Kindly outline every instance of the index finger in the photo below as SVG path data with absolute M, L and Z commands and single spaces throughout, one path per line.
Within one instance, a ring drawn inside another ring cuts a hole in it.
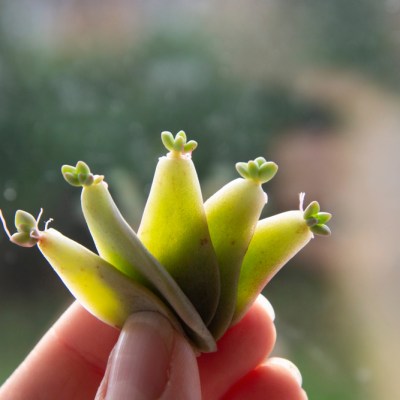
M 0 389 L 0 398 L 25 399 L 52 399 L 56 398 L 61 400 L 94 398 L 96 392 L 104 373 L 109 355 L 118 338 L 119 331 L 103 323 L 89 313 L 75 301 L 45 335 L 19 367 Z

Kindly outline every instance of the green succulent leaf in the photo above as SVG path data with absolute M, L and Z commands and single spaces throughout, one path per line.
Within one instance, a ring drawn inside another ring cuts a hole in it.
M 319 203 L 316 201 L 312 201 L 307 207 L 304 212 L 304 219 L 308 219 L 315 216 L 319 213 L 320 209 Z
M 148 310 L 159 312 L 167 317 L 174 326 L 180 331 L 180 326 L 172 312 L 164 303 L 146 288 L 140 285 L 113 267 L 110 263 L 78 243 L 70 239 L 54 229 L 51 228 L 42 233 L 42 239 L 38 244 L 39 249 L 70 291 L 85 308 L 101 320 L 115 327 L 121 328 L 128 316 L 135 312 Z
M 148 250 L 170 274 L 193 304 L 202 318 L 205 324 L 210 323 L 218 304 L 220 289 L 218 264 L 208 228 L 200 185 L 195 167 L 191 159 L 176 150 L 186 139 L 186 134 L 180 130 L 173 141 L 179 144 L 165 157 L 161 157 L 158 161 L 151 188 L 146 204 L 138 231 L 138 236 L 143 244 Z M 167 138 L 167 142 L 171 140 L 171 136 L 166 132 L 161 136 Z
M 264 157 L 259 157 L 254 160 L 251 160 L 247 162 L 239 162 L 235 165 L 238 172 L 243 178 L 251 180 L 259 184 L 265 183 L 272 179 L 275 175 L 279 167 L 273 162 L 267 162 Z
M 314 234 L 324 236 L 330 236 L 331 232 L 330 228 L 324 224 L 331 219 L 332 215 L 326 212 L 320 212 L 320 204 L 316 201 L 312 201 L 307 207 L 303 213 L 303 217 L 307 225 Z M 303 194 L 301 202 L 304 198 Z
M 318 224 L 324 224 L 329 221 L 332 217 L 332 214 L 325 212 L 319 212 L 317 215 Z
M 184 131 L 180 131 L 176 134 L 175 139 L 171 132 L 167 131 L 161 132 L 161 138 L 162 142 L 166 148 L 170 153 L 171 156 L 179 157 L 183 155 L 187 155 L 192 153 L 197 146 L 197 142 L 193 140 L 187 141 L 187 137 Z
M 63 165 L 61 169 L 63 175 L 66 174 L 75 174 L 76 168 L 76 167 L 68 165 Z
M 82 211 L 98 252 L 101 257 L 134 281 L 149 290 L 171 307 L 179 318 L 186 332 L 197 348 L 203 351 L 211 351 L 215 345 L 214 340 L 194 306 L 183 292 L 181 288 L 167 271 L 144 246 L 135 233 L 123 217 L 108 190 L 108 186 L 104 181 L 99 183 L 83 187 L 81 195 Z M 186 161 L 184 160 L 171 160 L 175 161 Z
M 321 225 L 317 224 L 319 225 L 315 225 L 310 228 L 313 233 L 317 235 L 326 236 L 327 236 L 331 235 L 331 231 L 329 227 L 326 225 Z
M 241 176 L 246 179 L 251 179 L 251 177 L 248 171 L 247 163 L 243 162 L 240 162 L 236 163 L 236 169 Z
M 229 326 L 235 309 L 237 293 L 237 288 L 241 265 L 263 208 L 266 203 L 267 197 L 261 186 L 256 184 L 250 179 L 237 178 L 224 186 L 208 199 L 204 204 L 209 229 L 213 246 L 217 255 L 221 285 L 221 291 L 217 311 L 208 327 L 216 339 L 221 338 Z M 258 165 L 258 158 L 253 162 Z
M 81 184 L 76 174 L 71 172 L 63 172 L 63 176 L 66 181 L 71 185 L 77 187 L 81 187 Z
M 82 161 L 78 161 L 75 167 L 68 165 L 62 166 L 61 171 L 64 178 L 70 185 L 77 187 L 81 187 L 90 186 L 95 183 L 98 183 L 103 180 L 104 176 L 94 175 L 92 174 L 89 167 L 86 163 Z
M 91 174 L 90 168 L 89 167 L 86 163 L 82 161 L 78 161 L 76 167 L 76 173 L 78 174 L 87 175 Z
M 175 141 L 173 136 L 171 132 L 167 131 L 163 131 L 161 134 L 161 139 L 163 144 L 169 151 L 173 151 L 174 149 L 174 145 Z
M 0 209 L 0 218 L 4 229 L 11 242 L 18 245 L 22 247 L 32 247 L 37 244 L 40 239 L 40 233 L 37 227 L 42 211 L 40 213 L 37 220 L 30 214 L 25 211 L 21 210 L 17 210 L 15 217 L 15 225 L 17 229 L 17 232 L 11 235 L 8 228 L 4 217 Z
M 254 161 L 256 162 L 259 167 L 260 167 L 266 163 L 267 163 L 266 159 L 263 157 L 257 157 Z
M 37 227 L 37 223 L 36 219 L 32 215 L 27 212 L 22 210 L 18 210 L 15 215 L 15 225 L 18 230 L 18 231 L 27 232 Z
M 38 239 L 36 238 L 31 237 L 30 233 L 28 232 L 17 232 L 10 236 L 10 241 L 22 247 L 31 247 L 35 246 L 38 242 Z
M 188 142 L 184 145 L 184 153 L 190 153 L 194 151 L 197 147 L 197 142 L 193 140 L 192 140 Z
M 311 227 L 317 224 L 318 224 L 318 219 L 313 217 L 309 217 L 311 218 L 305 219 L 307 226 Z
M 241 266 L 238 286 L 236 307 L 232 320 L 233 324 L 239 321 L 245 314 L 265 286 L 280 269 L 299 251 L 310 241 L 313 236 L 305 222 L 301 211 L 296 210 L 281 213 L 258 221 L 254 234 L 251 240 Z

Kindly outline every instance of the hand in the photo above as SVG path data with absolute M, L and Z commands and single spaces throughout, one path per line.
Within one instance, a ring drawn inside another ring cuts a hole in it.
M 46 334 L 27 358 L 0 389 L 0 399 L 44 399 L 74 400 L 105 399 L 136 399 L 213 400 L 257 399 L 282 400 L 306 400 L 307 396 L 301 388 L 301 377 L 296 367 L 288 361 L 275 358 L 267 359 L 275 343 L 272 306 L 261 296 L 244 318 L 227 332 L 218 343 L 218 352 L 205 354 L 197 358 L 184 338 L 175 331 L 164 317 L 155 313 L 146 312 L 135 314 L 128 319 L 121 333 L 97 320 L 77 303 L 73 304 Z

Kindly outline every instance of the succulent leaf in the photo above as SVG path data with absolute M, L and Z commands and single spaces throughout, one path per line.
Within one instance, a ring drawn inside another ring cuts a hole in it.
M 260 220 L 257 224 L 254 234 L 250 243 L 242 264 L 239 278 L 236 307 L 232 322 L 235 323 L 240 320 L 265 286 L 280 269 L 299 251 L 311 240 L 312 234 L 304 219 L 301 211 L 296 210 L 294 211 L 289 211 Z
M 307 207 L 304 212 L 304 219 L 308 219 L 315 216 L 319 213 L 320 209 L 319 203 L 316 201 L 312 201 Z
M 192 160 L 187 157 L 182 157 L 173 150 L 169 155 L 160 158 L 157 165 L 150 192 L 138 231 L 138 236 L 144 245 L 165 268 L 175 280 L 200 314 L 205 324 L 210 321 L 217 307 L 220 289 L 217 259 L 212 245 L 203 204 L 203 200 L 197 174 Z M 181 131 L 176 136 L 175 141 L 186 140 L 186 135 Z
M 95 175 L 92 174 L 89 167 L 86 163 L 82 161 L 78 161 L 75 167 L 68 165 L 63 165 L 61 169 L 62 174 L 65 180 L 71 185 L 77 187 L 81 187 L 90 186 L 94 183 L 97 183 L 103 180 L 103 176 Z
M 332 214 L 325 212 L 319 212 L 317 215 L 318 224 L 325 224 L 325 223 L 330 221 L 332 217 Z
M 28 232 L 32 229 L 35 229 L 37 226 L 37 222 L 35 218 L 31 214 L 27 212 L 22 210 L 18 210 L 15 215 L 15 225 L 18 230 L 24 232 Z
M 307 226 L 311 227 L 317 224 L 318 224 L 318 219 L 314 217 L 310 217 L 310 218 L 305 219 Z
M 248 171 L 247 164 L 248 163 L 243 162 L 240 162 L 236 163 L 236 169 L 239 174 L 244 178 L 247 179 L 251 179 L 251 177 Z
M 193 140 L 187 141 L 187 137 L 184 131 L 180 131 L 176 134 L 175 139 L 171 132 L 167 131 L 161 132 L 161 138 L 162 142 L 166 148 L 170 152 L 169 155 L 173 157 L 177 157 L 178 158 L 186 155 L 190 155 L 197 146 L 197 142 Z
M 323 236 L 327 236 L 331 235 L 331 231 L 329 227 L 326 225 L 322 224 L 319 224 L 315 225 L 310 228 L 313 233 L 317 235 Z
M 17 245 L 21 246 L 22 247 L 32 247 L 36 245 L 38 241 L 38 239 L 31 237 L 30 233 L 28 232 L 17 232 L 10 236 L 10 241 Z
M 259 184 L 265 183 L 272 179 L 275 175 L 279 167 L 273 162 L 267 162 L 264 157 L 259 157 L 254 160 L 251 160 L 247 162 L 240 162 L 236 164 L 236 168 L 238 172 L 243 178 L 251 180 Z
M 330 236 L 331 232 L 330 228 L 324 224 L 331 219 L 332 215 L 326 212 L 320 212 L 320 204 L 316 201 L 312 201 L 307 207 L 303 213 L 303 217 L 307 225 L 314 234 L 324 236 Z
M 241 265 L 256 225 L 266 201 L 266 195 L 259 184 L 255 184 L 253 180 L 237 178 L 224 186 L 206 201 L 204 205 L 211 238 L 217 256 L 220 273 L 221 287 L 221 294 L 217 310 L 209 326 L 210 330 L 217 339 L 223 335 L 230 324 L 236 304 L 237 287 Z
M 81 184 L 76 174 L 71 172 L 63 172 L 63 176 L 66 181 L 71 185 L 77 187 L 81 187 Z
M 171 306 L 181 321 L 187 333 L 192 339 L 196 346 L 204 351 L 209 351 L 215 347 L 212 337 L 193 305 L 168 272 L 144 246 L 136 234 L 123 217 L 108 190 L 108 185 L 103 181 L 82 188 L 81 203 L 84 216 L 100 256 L 120 271 L 148 289 Z

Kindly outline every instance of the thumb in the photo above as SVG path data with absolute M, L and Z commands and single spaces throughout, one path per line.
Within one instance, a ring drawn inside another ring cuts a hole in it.
M 145 400 L 160 399 L 165 400 L 174 399 L 201 400 L 200 383 L 196 357 L 189 343 L 176 331 L 165 317 L 158 313 L 148 311 L 133 314 L 129 317 L 124 326 L 109 359 L 105 375 L 96 395 L 96 400 Z

